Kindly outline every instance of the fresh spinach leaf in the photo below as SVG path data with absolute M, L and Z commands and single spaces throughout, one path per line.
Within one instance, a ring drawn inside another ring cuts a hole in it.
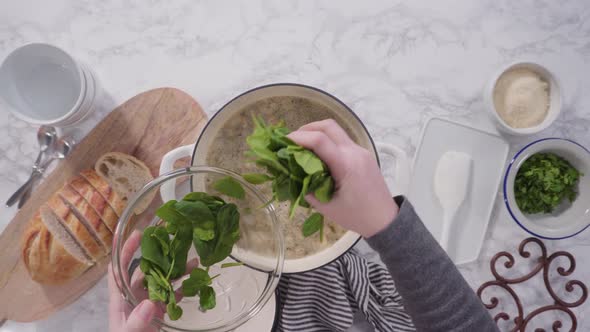
M 221 208 L 220 209 L 217 216 L 216 227 L 216 235 L 214 239 L 208 241 L 204 241 L 198 238 L 193 237 L 193 242 L 201 260 L 201 264 L 206 267 L 210 266 L 223 260 L 229 256 L 235 243 L 239 240 L 239 213 L 235 204 L 228 203 Z
M 330 201 L 332 197 L 334 189 L 334 182 L 332 178 L 328 176 L 323 179 L 323 180 L 319 186 L 315 189 L 314 194 L 315 196 L 320 202 L 325 203 Z
M 245 196 L 245 191 L 241 184 L 236 180 L 229 176 L 220 178 L 213 183 L 213 188 L 219 192 L 228 196 L 240 199 L 243 199 Z
M 183 200 L 175 203 L 175 207 L 177 211 L 189 220 L 190 220 L 197 225 L 201 222 L 212 220 L 214 220 L 214 216 L 209 208 L 204 202 L 200 201 L 187 201 Z
M 288 166 L 290 170 L 291 174 L 288 176 L 293 179 L 301 183 L 307 174 L 301 166 L 296 161 L 294 156 L 290 156 L 289 160 L 288 161 Z
M 209 208 L 212 213 L 217 213 L 218 209 L 226 203 L 223 199 L 217 196 L 213 196 L 203 192 L 193 192 L 186 195 L 183 199 L 183 201 L 199 201 L 205 204 Z
M 314 234 L 322 229 L 324 224 L 324 219 L 322 214 L 316 213 L 318 212 L 314 213 L 305 220 L 304 225 L 303 223 L 302 233 L 304 237 L 308 237 Z
M 271 167 L 276 170 L 284 174 L 289 174 L 289 170 L 284 166 L 280 162 L 278 157 L 275 153 L 268 149 L 264 148 L 251 148 L 251 150 L 257 157 L 256 163 L 262 164 L 268 167 Z
M 199 268 L 195 268 L 191 273 L 189 278 L 182 282 L 182 292 L 184 296 L 193 296 L 197 295 L 199 291 L 203 286 L 207 286 L 211 284 L 211 279 L 207 271 L 203 269 Z
M 213 229 L 205 229 L 197 227 L 196 226 L 193 230 L 193 238 L 197 238 L 202 241 L 208 241 L 214 239 L 215 235 L 215 230 Z
M 291 204 L 289 214 L 289 218 L 291 218 L 292 219 L 295 213 L 295 209 L 299 204 L 302 199 L 304 199 L 304 196 L 307 192 L 308 187 L 311 177 L 312 176 L 308 176 L 304 178 L 301 191 L 295 201 L 291 201 Z
M 158 241 L 161 249 L 164 256 L 168 256 L 170 248 L 169 246 L 170 238 L 168 233 L 165 229 L 160 227 L 156 227 L 151 235 L 154 238 Z
M 292 152 L 291 152 L 286 148 L 282 148 L 276 152 L 278 158 L 287 160 L 291 158 Z
M 180 227 L 179 227 L 175 235 L 170 244 L 171 249 L 171 254 L 173 261 L 172 267 L 169 274 L 171 279 L 177 278 L 181 276 L 185 273 L 188 253 L 190 249 L 192 236 L 193 237 L 191 224 L 184 224 Z
M 272 185 L 273 192 L 276 200 L 280 202 L 288 200 L 291 198 L 290 187 L 290 180 L 288 176 L 282 174 L 276 178 Z
M 161 207 L 156 210 L 156 216 L 157 216 L 166 222 L 166 229 L 170 235 L 176 232 L 178 227 L 182 225 L 190 222 L 186 217 L 179 213 L 175 207 L 177 200 L 171 200 L 162 205 Z
M 168 288 L 162 286 L 154 276 L 150 275 L 146 275 L 144 280 L 147 280 L 148 288 L 148 296 L 150 300 L 157 301 L 166 302 L 168 298 Z
M 150 226 L 145 229 L 142 237 L 140 245 L 143 258 L 149 261 L 153 264 L 159 267 L 163 270 L 167 271 L 170 267 L 170 259 L 164 253 L 159 241 L 156 237 L 152 236 L 156 231 L 159 227 L 154 226 Z
M 264 183 L 268 181 L 272 181 L 274 177 L 271 177 L 265 174 L 257 173 L 245 173 L 247 174 L 242 174 L 242 177 L 248 182 L 252 184 L 260 184 Z
M 322 172 L 324 169 L 322 161 L 312 152 L 309 150 L 303 150 L 305 151 L 294 152 L 293 154 L 296 161 L 303 169 L 308 175 L 311 175 L 318 172 Z
M 166 307 L 169 318 L 173 321 L 175 321 L 179 319 L 182 316 L 183 312 L 182 308 L 177 305 L 176 303 L 170 302 Z
M 151 262 L 146 259 L 142 257 L 140 260 L 140 270 L 145 274 L 146 274 L 153 268 Z
M 200 307 L 204 310 L 208 310 L 213 309 L 216 305 L 216 296 L 215 292 L 213 288 L 209 286 L 205 286 L 200 289 L 199 293 L 200 301 L 199 299 Z

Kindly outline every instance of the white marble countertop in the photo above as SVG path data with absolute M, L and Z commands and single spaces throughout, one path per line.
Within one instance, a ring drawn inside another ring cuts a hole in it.
M 545 64 L 561 79 L 564 96 L 563 113 L 552 128 L 540 135 L 568 137 L 590 147 L 590 26 L 590 7 L 586 0 L 566 1 L 543 0 L 535 1 L 482 0 L 424 1 L 309 1 L 294 2 L 258 0 L 238 1 L 45 1 L 3 1 L 0 5 L 0 60 L 19 45 L 37 41 L 56 44 L 88 64 L 96 73 L 105 92 L 100 109 L 89 121 L 95 123 L 106 110 L 147 89 L 165 86 L 179 87 L 198 100 L 209 115 L 235 95 L 255 86 L 275 82 L 296 82 L 316 86 L 337 96 L 356 111 L 375 139 L 400 145 L 412 157 L 418 142 L 421 128 L 429 116 L 441 116 L 488 128 L 493 127 L 482 99 L 482 88 L 502 65 L 522 58 Z M 0 109 L 0 199 L 5 200 L 27 177 L 37 150 L 34 127 L 17 120 L 4 109 Z M 29 324 L 7 322 L 0 331 L 106 331 L 107 284 L 104 279 L 77 302 L 45 320 Z M 492 278 L 488 267 L 491 256 L 502 249 L 514 251 L 519 242 L 528 236 L 512 220 L 498 198 L 481 254 L 476 262 L 459 268 L 473 288 Z M 550 251 L 568 250 L 576 256 L 578 264 L 574 277 L 590 284 L 590 230 L 574 238 L 547 243 Z M 522 289 L 525 307 L 550 303 L 538 279 Z M 579 330 L 590 330 L 590 302 L 574 310 L 579 316 Z M 1 206 L 0 211 L 0 231 L 4 228 L 16 211 Z M 511 140 L 513 150 L 534 138 Z

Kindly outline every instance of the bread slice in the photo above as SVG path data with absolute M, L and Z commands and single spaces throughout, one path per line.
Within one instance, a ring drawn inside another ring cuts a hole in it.
M 101 156 L 95 164 L 95 171 L 109 183 L 125 201 L 129 202 L 144 185 L 154 179 L 148 167 L 141 161 L 133 156 L 117 152 L 110 152 Z M 150 197 L 144 197 L 140 202 L 136 203 L 136 207 L 134 213 L 139 214 L 145 210 L 151 203 L 156 191 L 152 191 Z
M 77 277 L 93 265 L 87 258 L 81 260 L 75 257 L 67 250 L 61 242 L 56 240 L 42 222 L 40 213 L 36 213 L 23 235 L 22 242 L 22 256 L 24 264 L 33 280 L 45 284 L 61 284 Z
M 53 215 L 46 215 L 42 211 L 42 219 L 45 224 L 52 223 L 56 220 L 71 236 L 74 239 L 78 246 L 82 248 L 85 253 L 91 260 L 96 262 L 108 254 L 107 249 L 103 246 L 95 233 L 89 225 L 88 225 L 78 217 L 72 208 L 66 204 L 59 194 L 62 191 L 60 190 L 47 201 L 46 205 L 51 211 Z
M 78 260 L 92 265 L 94 263 L 92 258 L 78 242 L 78 241 L 67 226 L 63 225 L 60 219 L 47 204 L 43 204 L 39 210 L 41 214 L 41 220 L 53 237 L 63 245 L 67 252 L 68 252 Z M 80 242 L 85 242 L 93 239 L 87 231 L 84 237 Z M 57 212 L 63 215 L 63 211 Z M 70 223 L 74 223 L 70 221 Z
M 110 185 L 100 176 L 93 170 L 84 170 L 80 172 L 80 176 L 90 183 L 93 188 L 99 193 L 108 204 L 115 212 L 118 218 L 120 217 L 126 205 L 126 203 L 118 193 L 110 187 Z M 76 186 L 73 188 L 77 190 Z M 85 195 L 81 193 L 83 196 Z
M 72 189 L 68 183 L 58 193 L 60 197 L 70 210 L 87 228 L 94 238 L 104 249 L 106 253 L 110 253 L 111 250 L 113 234 L 112 233 L 97 213 L 83 197 L 77 192 Z M 91 186 L 88 183 L 87 186 Z
M 81 176 L 77 176 L 70 181 L 68 185 L 84 199 L 92 208 L 100 218 L 107 228 L 114 234 L 118 222 L 119 216 L 99 191 L 94 188 L 91 183 Z M 95 176 L 99 179 L 98 175 Z

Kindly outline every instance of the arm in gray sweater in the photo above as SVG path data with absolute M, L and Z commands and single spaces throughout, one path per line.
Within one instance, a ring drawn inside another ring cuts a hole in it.
M 450 259 L 425 227 L 409 202 L 402 197 L 396 197 L 396 201 L 400 208 L 399 213 L 394 221 L 388 227 L 377 234 L 367 239 L 370 246 L 379 253 L 382 260 L 386 265 L 396 284 L 397 289 L 402 297 L 407 311 L 412 318 L 418 331 L 434 331 L 438 332 L 455 331 L 475 331 L 479 332 L 498 331 L 498 328 L 476 295 L 466 282 Z

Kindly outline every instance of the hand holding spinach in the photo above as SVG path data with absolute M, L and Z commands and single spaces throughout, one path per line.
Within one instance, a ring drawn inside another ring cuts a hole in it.
M 304 196 L 312 192 L 320 202 L 329 202 L 334 192 L 334 182 L 327 167 L 318 157 L 315 153 L 295 143 L 287 137 L 290 132 L 282 122 L 274 125 L 266 125 L 263 119 L 254 117 L 255 128 L 252 134 L 247 137 L 247 143 L 250 148 L 246 155 L 252 158 L 257 165 L 266 169 L 268 174 L 261 174 L 255 173 L 243 174 L 244 179 L 253 184 L 260 184 L 271 181 L 272 185 L 273 196 L 270 202 L 277 201 L 290 201 L 289 217 L 293 218 L 297 206 L 310 207 Z M 323 218 L 318 223 L 318 217 L 314 214 L 305 221 L 303 227 L 303 234 L 307 237 L 323 229 Z

